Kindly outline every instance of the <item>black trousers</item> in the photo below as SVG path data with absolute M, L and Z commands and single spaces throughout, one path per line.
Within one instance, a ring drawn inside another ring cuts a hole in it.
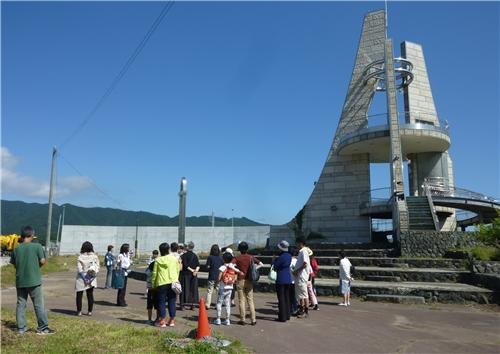
M 92 312 L 94 303 L 94 298 L 93 293 L 94 287 L 92 287 L 86 290 L 88 305 L 88 312 Z M 77 312 L 81 312 L 82 310 L 82 304 L 83 294 L 84 290 L 76 292 L 76 302 Z
M 290 284 L 276 284 L 276 291 L 278 299 L 278 320 L 284 322 L 290 319 L 290 311 L 291 307 L 290 302 Z
M 117 296 L 117 305 L 120 306 L 125 306 L 126 304 L 125 297 L 126 293 L 127 283 L 128 277 L 125 277 L 124 280 L 124 285 L 122 289 L 118 289 Z

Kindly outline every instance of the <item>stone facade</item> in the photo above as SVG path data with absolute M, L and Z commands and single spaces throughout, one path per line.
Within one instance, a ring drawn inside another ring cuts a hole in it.
M 489 274 L 495 274 L 500 275 L 500 262 L 498 261 L 480 261 L 474 260 L 472 266 L 472 270 L 474 273 Z
M 456 248 L 472 247 L 478 243 L 472 233 L 455 231 L 455 232 L 421 231 L 409 231 L 401 234 L 400 243 L 401 255 L 407 257 L 443 257 L 448 250 Z
M 359 212 L 360 196 L 364 192 L 370 190 L 370 181 L 369 158 L 368 154 L 357 154 L 346 156 L 339 156 L 337 149 L 341 138 L 347 134 L 367 127 L 367 113 L 375 91 L 376 82 L 365 84 L 364 79 L 364 70 L 371 62 L 384 59 L 385 23 L 385 15 L 383 11 L 368 13 L 365 17 L 354 68 L 337 130 L 324 167 L 312 193 L 304 208 L 302 229 L 306 235 L 312 231 L 317 232 L 325 236 L 328 240 L 336 242 L 370 242 L 370 219 L 366 216 L 361 216 Z

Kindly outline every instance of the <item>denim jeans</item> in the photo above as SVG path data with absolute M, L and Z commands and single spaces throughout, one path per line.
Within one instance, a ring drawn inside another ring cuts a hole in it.
M 38 324 L 38 330 L 40 331 L 48 328 L 48 318 L 46 312 L 45 312 L 43 295 L 42 286 L 38 285 L 39 286 L 24 288 L 17 288 L 17 294 L 16 317 L 17 327 L 21 330 L 26 328 L 26 321 L 25 314 L 28 296 L 28 294 L 33 303 L 36 316 Z
M 166 318 L 166 307 L 168 303 L 168 310 L 170 318 L 175 318 L 176 314 L 176 299 L 177 295 L 172 289 L 170 284 L 165 284 L 157 288 L 158 302 L 158 309 L 161 320 Z
M 107 271 L 105 285 L 104 287 L 107 288 L 111 288 L 112 282 L 112 276 L 113 266 L 107 266 Z

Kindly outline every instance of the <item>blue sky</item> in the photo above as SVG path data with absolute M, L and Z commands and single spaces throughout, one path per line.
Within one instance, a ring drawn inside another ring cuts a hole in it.
M 207 215 L 213 211 L 219 216 L 245 216 L 266 223 L 284 223 L 293 217 L 306 201 L 321 170 L 337 125 L 353 64 L 364 13 L 384 7 L 383 2 L 281 2 L 277 3 L 255 2 L 177 2 L 117 88 L 87 125 L 60 153 L 85 176 L 81 177 L 62 159 L 58 159 L 58 203 L 69 202 L 85 206 L 106 206 L 149 211 L 173 216 L 177 214 L 179 180 L 183 175 L 189 179 L 188 215 Z M 161 11 L 164 3 L 100 2 L 2 2 L 2 199 L 46 202 L 51 147 L 64 141 L 94 106 Z M 423 45 L 435 101 L 440 117 L 449 121 L 452 140 L 451 155 L 454 161 L 456 185 L 499 197 L 499 3 L 432 2 L 389 2 L 389 34 L 394 40 L 397 56 L 401 40 L 409 40 Z M 372 188 L 388 186 L 388 167 L 373 167 Z M 86 177 L 95 181 L 100 188 L 117 200 L 119 205 L 96 190 Z

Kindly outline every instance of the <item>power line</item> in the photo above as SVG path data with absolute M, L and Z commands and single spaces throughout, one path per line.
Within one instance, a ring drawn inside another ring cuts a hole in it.
M 85 175 L 77 168 L 66 158 L 59 152 L 58 153 L 59 157 L 63 159 L 76 173 L 82 177 L 87 178 L 91 185 L 98 191 L 103 195 L 122 208 L 126 208 L 125 207 L 121 202 L 114 198 L 109 194 L 97 185 L 97 183 L 91 178 Z
M 102 95 L 93 108 L 76 128 L 58 147 L 61 148 L 70 142 L 87 124 L 100 108 L 108 97 L 110 96 L 118 84 L 128 71 L 151 37 L 167 14 L 169 13 L 174 4 L 174 0 L 173 0 L 166 3 L 166 4 L 147 32 L 126 62 L 118 74 L 113 80 L 103 95 Z

